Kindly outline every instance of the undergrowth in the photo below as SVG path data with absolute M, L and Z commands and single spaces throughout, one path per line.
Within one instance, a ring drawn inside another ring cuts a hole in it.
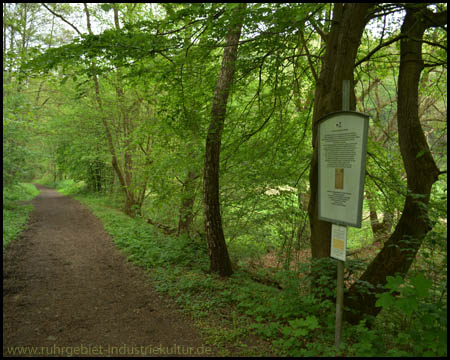
M 33 184 L 21 183 L 20 184 L 11 186 L 7 188 L 3 188 L 3 250 L 22 232 L 32 210 L 33 210 L 33 206 L 23 204 L 23 202 L 31 200 L 40 193 Z
M 307 263 L 299 264 L 296 271 L 289 270 L 273 271 L 261 269 L 257 271 L 238 266 L 230 278 L 224 279 L 208 272 L 209 260 L 205 242 L 199 238 L 167 236 L 141 218 L 132 219 L 111 206 L 104 194 L 98 195 L 83 193 L 74 197 L 88 206 L 103 223 L 119 248 L 125 252 L 130 260 L 148 270 L 157 290 L 170 296 L 182 310 L 190 314 L 201 330 L 208 344 L 219 348 L 218 355 L 287 356 L 447 356 L 446 289 L 437 286 L 447 279 L 440 278 L 438 282 L 431 280 L 418 271 L 405 279 L 398 277 L 391 277 L 376 304 L 383 309 L 370 329 L 363 320 L 356 326 L 344 325 L 340 349 L 334 348 L 335 304 L 323 298 L 332 297 L 335 292 L 335 283 L 325 280 L 335 267 L 334 260 L 328 259 L 314 267 Z M 323 275 L 315 278 L 320 283 L 323 279 L 323 284 L 317 288 L 311 288 L 311 268 Z M 346 265 L 349 271 L 359 271 L 365 265 L 358 261 L 349 261 Z

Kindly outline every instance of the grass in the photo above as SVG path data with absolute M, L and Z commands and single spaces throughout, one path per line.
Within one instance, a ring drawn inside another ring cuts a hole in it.
M 30 214 L 33 209 L 33 205 L 26 205 L 22 202 L 30 201 L 40 193 L 33 184 L 25 183 L 21 183 L 4 189 L 3 190 L 3 250 L 5 250 L 10 243 L 23 231 Z
M 216 347 L 220 356 L 373 356 L 436 355 L 431 347 L 410 346 L 399 341 L 399 334 L 403 334 L 401 339 L 433 342 L 437 337 L 442 338 L 446 333 L 446 324 L 441 326 L 438 333 L 430 322 L 429 329 L 424 328 L 419 338 L 415 337 L 416 327 L 410 329 L 399 327 L 392 318 L 406 318 L 401 303 L 393 310 L 383 311 L 371 329 L 361 322 L 358 326 L 344 325 L 342 346 L 337 350 L 334 346 L 335 305 L 329 301 L 318 300 L 317 294 L 309 288 L 309 263 L 301 264 L 298 271 L 287 270 L 267 271 L 259 268 L 258 273 L 245 267 L 245 263 L 235 259 L 235 272 L 230 278 L 224 279 L 208 273 L 209 261 L 205 242 L 199 238 L 167 236 L 141 218 L 132 219 L 113 207 L 105 194 L 95 195 L 87 193 L 82 193 L 73 196 L 89 207 L 94 214 L 100 219 L 118 247 L 125 252 L 130 260 L 148 270 L 157 290 L 171 297 L 182 311 L 188 313 L 201 331 L 208 345 Z M 442 304 L 438 306 L 423 299 L 423 306 L 417 303 L 416 314 L 407 313 L 409 323 L 414 324 L 414 316 L 420 318 L 425 308 L 431 314 L 442 314 Z M 335 294 L 334 286 L 318 289 L 324 294 Z M 352 234 L 362 242 L 367 231 L 364 227 L 361 232 Z M 66 183 L 66 187 L 59 190 L 67 192 L 67 188 L 76 189 L 74 183 Z M 271 283 L 282 284 L 282 289 L 269 285 Z M 331 264 L 321 264 L 322 269 Z M 407 301 L 405 306 L 412 306 Z M 239 267 L 236 263 L 244 264 Z

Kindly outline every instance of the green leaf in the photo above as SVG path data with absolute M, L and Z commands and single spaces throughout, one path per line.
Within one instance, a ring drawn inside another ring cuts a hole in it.
M 399 287 L 404 281 L 401 277 L 397 275 L 396 277 L 388 276 L 387 277 L 387 284 L 384 286 L 388 289 L 390 289 L 390 292 L 396 291 Z
M 108 3 L 105 3 L 100 5 L 101 9 L 105 11 L 106 12 L 111 11 L 109 10 L 113 9 L 113 6 L 112 5 Z
M 291 336 L 291 335 L 293 332 L 293 330 L 289 327 L 283 327 L 281 331 L 283 335 L 287 336 Z
M 375 305 L 378 307 L 386 308 L 394 304 L 395 300 L 394 297 L 387 292 L 385 293 L 375 295 L 379 298 L 378 299 Z
M 417 153 L 416 158 L 417 159 L 423 156 L 424 155 L 426 150 L 424 149 L 421 150 Z
M 397 299 L 396 307 L 409 316 L 413 313 L 413 311 L 417 309 L 418 305 L 418 300 L 412 297 L 408 297 L 406 298 L 401 298 Z
M 296 329 L 293 331 L 293 335 L 296 337 L 302 337 L 307 335 L 308 334 L 308 330 L 306 329 Z
M 412 279 L 411 278 L 411 283 L 413 286 L 417 295 L 418 296 L 423 298 L 427 297 L 429 290 L 430 289 L 432 285 L 432 281 L 424 277 L 425 276 L 421 273 Z

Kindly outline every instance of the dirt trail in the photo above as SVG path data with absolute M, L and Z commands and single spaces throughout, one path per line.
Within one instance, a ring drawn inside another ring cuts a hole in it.
M 185 317 L 172 308 L 153 288 L 148 277 L 143 270 L 133 266 L 115 246 L 99 221 L 86 208 L 76 201 L 53 190 L 37 185 L 41 192 L 32 202 L 35 208 L 31 215 L 29 228 L 16 240 L 11 243 L 3 257 L 3 356 L 13 356 L 8 350 L 15 347 L 25 347 L 23 356 L 35 351 L 42 356 L 115 356 L 119 355 L 140 356 L 189 355 L 197 356 L 213 350 L 203 343 L 198 333 Z

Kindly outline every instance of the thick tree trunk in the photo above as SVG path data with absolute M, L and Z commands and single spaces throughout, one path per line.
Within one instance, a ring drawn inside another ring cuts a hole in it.
M 231 84 L 233 80 L 238 47 L 242 25 L 242 19 L 246 4 L 239 4 L 235 11 L 235 19 L 241 19 L 233 24 L 227 36 L 220 73 L 213 98 L 212 109 L 212 116 L 207 135 L 204 169 L 203 201 L 204 207 L 206 239 L 210 258 L 210 271 L 218 273 L 221 276 L 228 276 L 232 274 L 232 269 L 223 232 L 219 196 L 219 170 L 221 139 L 226 112 L 226 107 Z
M 366 16 L 371 4 L 365 3 L 338 3 L 334 5 L 331 29 L 326 39 L 326 51 L 315 92 L 315 99 L 313 121 L 313 153 L 310 170 L 310 179 L 311 195 L 308 209 L 311 231 L 311 249 L 313 258 L 322 258 L 330 256 L 331 223 L 318 220 L 318 156 L 317 139 L 318 119 L 329 113 L 342 110 L 342 88 L 343 80 L 350 80 L 351 84 L 350 91 L 350 110 L 356 109 L 356 103 L 353 84 L 354 80 L 353 72 L 357 52 L 362 34 L 366 24 Z
M 375 306 L 376 300 L 376 293 L 380 292 L 385 284 L 387 276 L 393 276 L 397 273 L 403 276 L 407 273 L 416 255 L 425 236 L 432 227 L 429 220 L 427 207 L 433 183 L 437 180 L 439 172 L 428 146 L 424 133 L 419 120 L 418 103 L 418 86 L 423 65 L 421 40 L 426 29 L 439 23 L 446 24 L 446 14 L 437 16 L 426 9 L 426 4 L 409 4 L 401 31 L 406 37 L 400 42 L 400 64 L 398 84 L 398 124 L 399 144 L 407 175 L 407 187 L 408 191 L 402 215 L 395 230 L 380 252 L 368 267 L 358 282 L 354 283 L 350 289 L 345 302 L 350 311 L 345 314 L 347 320 L 354 324 L 358 323 L 366 314 L 376 316 L 381 309 Z M 367 284 L 371 285 L 372 291 L 367 291 Z M 363 289 L 361 283 L 365 284 Z

